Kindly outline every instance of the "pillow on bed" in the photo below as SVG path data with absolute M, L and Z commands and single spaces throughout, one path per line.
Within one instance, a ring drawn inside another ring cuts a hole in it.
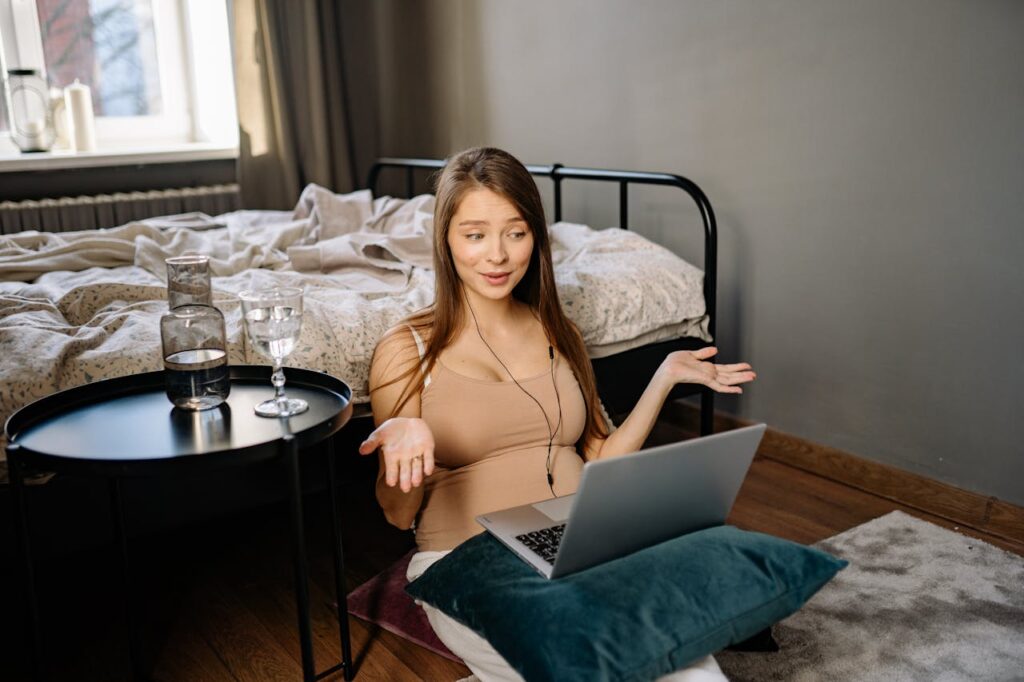
M 585 679 L 647 681 L 679 669 L 708 654 L 748 638 L 795 611 L 848 563 L 821 551 L 767 535 L 721 526 L 686 535 L 587 570 L 555 580 L 545 579 L 486 532 L 457 547 L 406 588 L 410 596 L 434 606 L 483 636 L 526 680 Z

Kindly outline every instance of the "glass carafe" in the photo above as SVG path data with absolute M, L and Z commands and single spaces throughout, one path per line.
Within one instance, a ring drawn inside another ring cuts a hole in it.
M 208 258 L 204 256 L 184 256 L 167 259 L 169 311 L 160 319 L 167 396 L 176 407 L 188 410 L 202 410 L 216 407 L 225 401 L 230 391 L 225 322 L 223 314 L 213 305 Z

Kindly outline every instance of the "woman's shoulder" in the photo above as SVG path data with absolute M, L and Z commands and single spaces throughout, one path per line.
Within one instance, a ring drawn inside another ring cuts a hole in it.
M 430 324 L 423 319 L 404 319 L 386 331 L 379 341 L 375 349 L 371 366 L 371 374 L 375 374 L 379 378 L 391 375 L 395 372 L 403 373 L 412 365 L 419 362 L 423 356 L 429 341 Z
M 433 325 L 432 315 L 419 314 L 402 320 L 387 330 L 378 342 L 377 349 L 379 353 L 382 347 L 393 352 L 412 346 L 424 349 L 429 342 Z
M 397 324 L 386 332 L 378 342 L 374 354 L 374 361 L 390 359 L 410 355 L 418 355 L 417 348 L 416 332 L 414 328 L 404 324 Z

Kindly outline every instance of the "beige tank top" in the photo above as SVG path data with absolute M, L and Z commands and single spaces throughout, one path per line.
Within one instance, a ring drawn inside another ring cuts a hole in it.
M 435 441 L 435 472 L 424 481 L 424 497 L 416 527 L 416 541 L 420 551 L 449 550 L 483 530 L 475 520 L 476 515 L 551 498 L 547 477 L 546 463 L 549 429 L 539 406 L 511 381 L 480 380 L 461 375 L 437 362 L 421 395 L 421 416 L 431 428 Z M 585 426 L 585 402 L 575 376 L 563 358 L 555 356 L 554 379 L 561 405 L 562 423 L 555 434 L 551 457 L 555 493 L 560 496 L 576 492 L 584 462 L 574 448 Z M 558 405 L 550 371 L 518 381 L 520 385 L 540 402 L 553 429 L 558 421 Z

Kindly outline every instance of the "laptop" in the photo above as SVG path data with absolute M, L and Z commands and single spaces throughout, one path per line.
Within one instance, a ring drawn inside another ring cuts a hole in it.
M 577 493 L 478 516 L 476 520 L 488 531 L 548 579 L 560 577 L 615 559 L 675 537 L 724 523 L 766 428 L 765 423 L 648 449 L 629 455 L 585 463 Z

